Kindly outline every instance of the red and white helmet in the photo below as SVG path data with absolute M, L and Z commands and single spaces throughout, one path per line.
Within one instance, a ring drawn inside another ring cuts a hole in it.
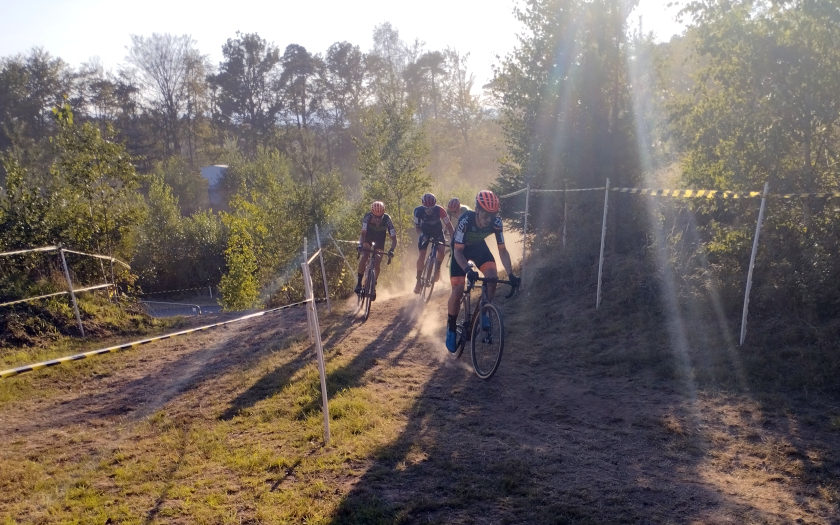
M 385 206 L 383 202 L 379 201 L 374 201 L 371 205 L 371 212 L 374 216 L 379 217 L 383 216 L 385 212 Z
M 430 193 L 425 193 L 422 197 L 421 202 L 422 200 L 422 205 L 428 208 L 435 206 L 436 202 L 436 198 L 434 194 Z
M 498 197 L 490 190 L 481 190 L 476 197 L 476 208 L 480 208 L 490 213 L 497 213 L 500 208 L 500 203 Z
M 447 206 L 447 210 L 450 212 L 454 213 L 460 211 L 461 205 L 460 201 L 457 197 L 453 197 L 448 203 Z

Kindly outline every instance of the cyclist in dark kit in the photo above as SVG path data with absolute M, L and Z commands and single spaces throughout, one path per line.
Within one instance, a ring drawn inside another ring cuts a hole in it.
M 444 242 L 443 229 L 444 225 L 451 238 L 453 231 L 453 227 L 445 209 L 436 203 L 436 197 L 430 193 L 425 193 L 421 200 L 421 205 L 415 208 L 413 213 L 415 230 L 418 235 L 418 258 L 416 266 L 416 285 L 414 289 L 414 294 L 419 294 L 421 289 L 421 279 L 429 241 L 434 238 Z M 440 276 L 440 267 L 444 256 L 445 250 L 441 248 L 437 250 L 433 281 L 436 282 Z
M 375 243 L 377 255 L 375 263 L 375 271 L 377 278 L 379 274 L 386 232 L 390 235 L 391 243 L 387 256 L 392 257 L 397 243 L 396 231 L 390 217 L 385 211 L 385 204 L 380 201 L 376 201 L 371 204 L 370 211 L 363 216 L 359 243 L 357 248 L 361 254 L 358 268 L 357 283 L 354 293 L 360 293 L 362 285 L 362 277 L 370 255 L 371 243 Z M 376 299 L 372 295 L 371 300 Z
M 468 261 L 473 261 L 478 269 L 489 279 L 497 278 L 496 262 L 485 240 L 491 234 L 495 236 L 500 258 L 509 279 L 515 288 L 519 283 L 519 278 L 513 274 L 511 259 L 504 242 L 502 221 L 498 214 L 501 205 L 498 198 L 491 190 L 482 190 L 476 196 L 475 211 L 465 211 L 460 217 L 453 238 L 450 277 L 452 289 L 448 304 L 448 316 L 446 340 L 446 347 L 451 352 L 456 351 L 456 325 L 465 286 L 465 278 L 475 281 L 479 273 L 468 268 Z M 493 299 L 496 287 L 496 282 L 486 282 L 489 300 Z M 483 326 L 486 320 L 482 319 Z

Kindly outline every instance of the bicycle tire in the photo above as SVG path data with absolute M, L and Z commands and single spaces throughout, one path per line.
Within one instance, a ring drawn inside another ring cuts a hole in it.
M 462 300 L 462 305 L 460 309 L 456 325 L 456 348 L 453 353 L 457 359 L 460 356 L 467 342 L 470 339 L 471 331 L 470 323 L 471 319 L 471 312 L 469 312 L 467 301 Z
M 491 378 L 499 368 L 504 347 L 504 326 L 501 312 L 493 303 L 485 303 L 479 310 L 479 314 L 473 322 L 471 333 L 471 355 L 474 369 L 477 376 L 484 380 Z M 483 327 L 482 319 L 483 315 L 488 321 L 489 326 Z
M 435 245 L 432 256 L 430 256 L 430 262 L 428 270 L 428 290 L 427 295 L 425 301 L 429 302 L 430 299 L 435 286 L 436 280 L 434 279 L 435 275 L 435 268 L 437 263 L 436 258 L 437 249 L 437 245 Z
M 373 270 L 370 270 L 367 277 L 363 293 L 364 293 L 363 301 L 363 321 L 366 321 L 368 319 L 370 311 L 372 299 L 372 295 L 375 289 L 374 274 Z
M 427 259 L 421 277 L 421 285 L 420 300 L 423 302 L 429 302 L 434 284 L 432 281 L 434 270 L 434 258 L 430 255 Z

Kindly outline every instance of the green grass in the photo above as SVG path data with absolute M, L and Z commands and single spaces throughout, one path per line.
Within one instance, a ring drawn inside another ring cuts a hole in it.
M 57 437 L 58 447 L 33 451 L 23 442 L 6 443 L 0 458 L 0 518 L 6 522 L 103 523 L 187 522 L 192 523 L 291 522 L 326 523 L 339 505 L 342 497 L 334 488 L 336 481 L 359 475 L 365 461 L 398 435 L 405 421 L 395 413 L 401 408 L 377 398 L 376 394 L 361 387 L 343 387 L 331 395 L 331 443 L 323 447 L 323 420 L 320 410 L 320 385 L 316 365 L 307 364 L 281 389 L 227 420 L 160 411 L 143 421 L 127 422 L 106 439 L 87 430 Z M 100 365 L 93 360 L 0 382 L 0 399 L 12 402 L 33 395 L 37 389 L 46 399 L 62 391 L 59 383 L 76 388 Z M 272 364 L 256 363 L 252 368 L 235 373 L 241 381 L 254 383 Z M 329 361 L 327 373 L 340 378 L 349 360 L 340 356 Z M 223 412 L 227 398 L 205 400 L 212 405 L 203 408 L 216 416 Z M 301 353 L 307 345 L 290 340 L 287 352 Z M 61 345 L 44 352 L 48 355 L 65 352 L 67 348 Z M 115 359 L 106 366 L 120 366 Z

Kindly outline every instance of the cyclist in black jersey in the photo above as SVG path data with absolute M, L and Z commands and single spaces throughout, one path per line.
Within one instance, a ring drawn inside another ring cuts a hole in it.
M 450 267 L 450 277 L 452 289 L 448 304 L 448 314 L 446 346 L 451 353 L 456 350 L 456 325 L 465 285 L 465 277 L 473 282 L 479 275 L 475 270 L 468 270 L 468 261 L 472 260 L 486 278 L 497 278 L 496 262 L 485 240 L 490 234 L 494 234 L 500 258 L 511 282 L 518 284 L 519 278 L 513 274 L 510 256 L 505 246 L 502 221 L 498 214 L 500 207 L 499 198 L 491 190 L 483 190 L 477 193 L 475 211 L 466 211 L 461 215 L 453 237 L 453 254 Z M 485 283 L 490 301 L 494 297 L 496 285 L 493 281 Z
M 416 265 L 416 285 L 414 289 L 414 294 L 419 294 L 421 289 L 421 277 L 425 263 L 427 247 L 431 239 L 437 239 L 444 242 L 443 229 L 444 225 L 451 238 L 453 231 L 453 227 L 446 211 L 442 206 L 436 204 L 436 197 L 430 193 L 425 193 L 421 200 L 421 205 L 414 209 L 413 215 L 415 230 L 418 235 L 418 259 Z M 440 267 L 446 250 L 442 248 L 437 250 L 433 281 L 438 281 L 440 274 Z
M 362 220 L 360 239 L 357 249 L 362 253 L 359 262 L 355 293 L 359 293 L 361 289 L 363 273 L 369 259 L 371 243 L 375 243 L 377 255 L 375 263 L 375 271 L 377 278 L 379 274 L 386 232 L 390 235 L 391 243 L 387 256 L 392 257 L 397 243 L 396 231 L 390 216 L 386 213 L 384 203 L 376 201 L 371 204 L 370 212 L 366 213 Z M 374 300 L 375 296 L 370 298 Z

